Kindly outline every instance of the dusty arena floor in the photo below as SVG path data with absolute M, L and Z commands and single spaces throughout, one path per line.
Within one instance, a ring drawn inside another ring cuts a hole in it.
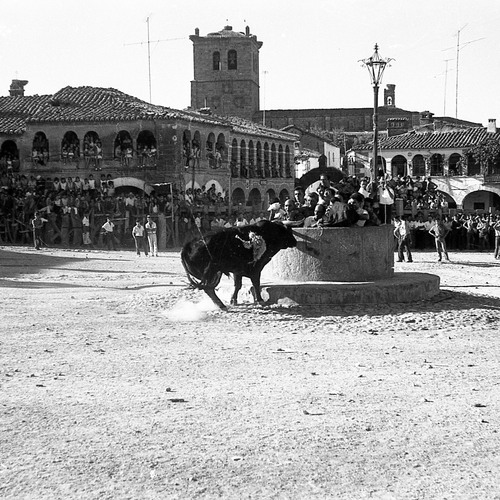
M 6 499 L 167 499 L 215 498 L 290 499 L 492 499 L 500 497 L 500 378 L 500 262 L 489 253 L 451 253 L 452 263 L 437 264 L 435 252 L 415 253 L 413 264 L 396 264 L 396 271 L 430 272 L 441 276 L 441 292 L 431 300 L 412 304 L 336 308 L 258 307 L 245 303 L 226 312 L 214 311 L 201 293 L 187 290 L 177 251 L 163 253 L 157 258 L 136 258 L 133 252 L 45 250 L 0 246 L 0 376 L 1 386 L 0 497 Z M 227 302 L 227 279 L 220 295 Z

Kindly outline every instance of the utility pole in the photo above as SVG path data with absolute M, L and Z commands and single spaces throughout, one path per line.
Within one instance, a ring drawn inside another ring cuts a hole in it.
M 152 89 L 151 66 L 151 43 L 157 43 L 169 41 L 181 40 L 185 39 L 185 37 L 165 39 L 156 40 L 150 41 L 150 16 L 146 17 L 147 29 L 147 42 L 140 42 L 124 44 L 124 46 L 139 45 L 147 44 L 148 69 L 149 96 L 149 102 L 152 103 Z

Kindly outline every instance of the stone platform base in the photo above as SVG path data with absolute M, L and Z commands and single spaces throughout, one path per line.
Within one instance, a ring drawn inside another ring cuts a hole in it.
M 298 282 L 283 281 L 270 284 L 262 283 L 262 297 L 270 304 L 276 304 L 280 299 L 289 298 L 301 305 L 321 305 L 378 304 L 413 302 L 430 298 L 439 292 L 440 280 L 439 276 L 423 273 L 394 273 L 394 277 L 370 282 Z

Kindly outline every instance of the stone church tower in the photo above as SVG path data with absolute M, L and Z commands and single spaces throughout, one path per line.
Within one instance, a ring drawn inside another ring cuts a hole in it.
M 231 26 L 225 26 L 221 31 L 212 33 L 205 36 L 200 36 L 198 27 L 190 38 L 193 43 L 194 59 L 194 78 L 191 82 L 191 109 L 198 109 L 208 107 L 217 115 L 226 116 L 237 116 L 251 120 L 255 113 L 259 111 L 259 50 L 263 44 L 255 36 L 250 34 L 250 28 L 246 27 L 245 33 L 233 31 Z

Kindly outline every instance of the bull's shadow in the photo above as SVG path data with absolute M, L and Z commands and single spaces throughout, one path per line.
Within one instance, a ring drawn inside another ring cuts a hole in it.
M 412 303 L 368 304 L 355 304 L 338 306 L 334 304 L 281 306 L 276 304 L 262 307 L 247 303 L 229 310 L 235 312 L 245 310 L 249 312 L 257 306 L 259 315 L 267 315 L 271 322 L 278 312 L 280 321 L 295 321 L 300 318 L 348 317 L 348 316 L 357 317 L 364 316 L 377 317 L 389 315 L 395 316 L 399 315 L 437 313 L 456 311 L 466 311 L 475 309 L 488 310 L 494 315 L 500 316 L 500 299 L 495 297 L 466 293 L 458 291 L 443 290 L 431 298 Z

